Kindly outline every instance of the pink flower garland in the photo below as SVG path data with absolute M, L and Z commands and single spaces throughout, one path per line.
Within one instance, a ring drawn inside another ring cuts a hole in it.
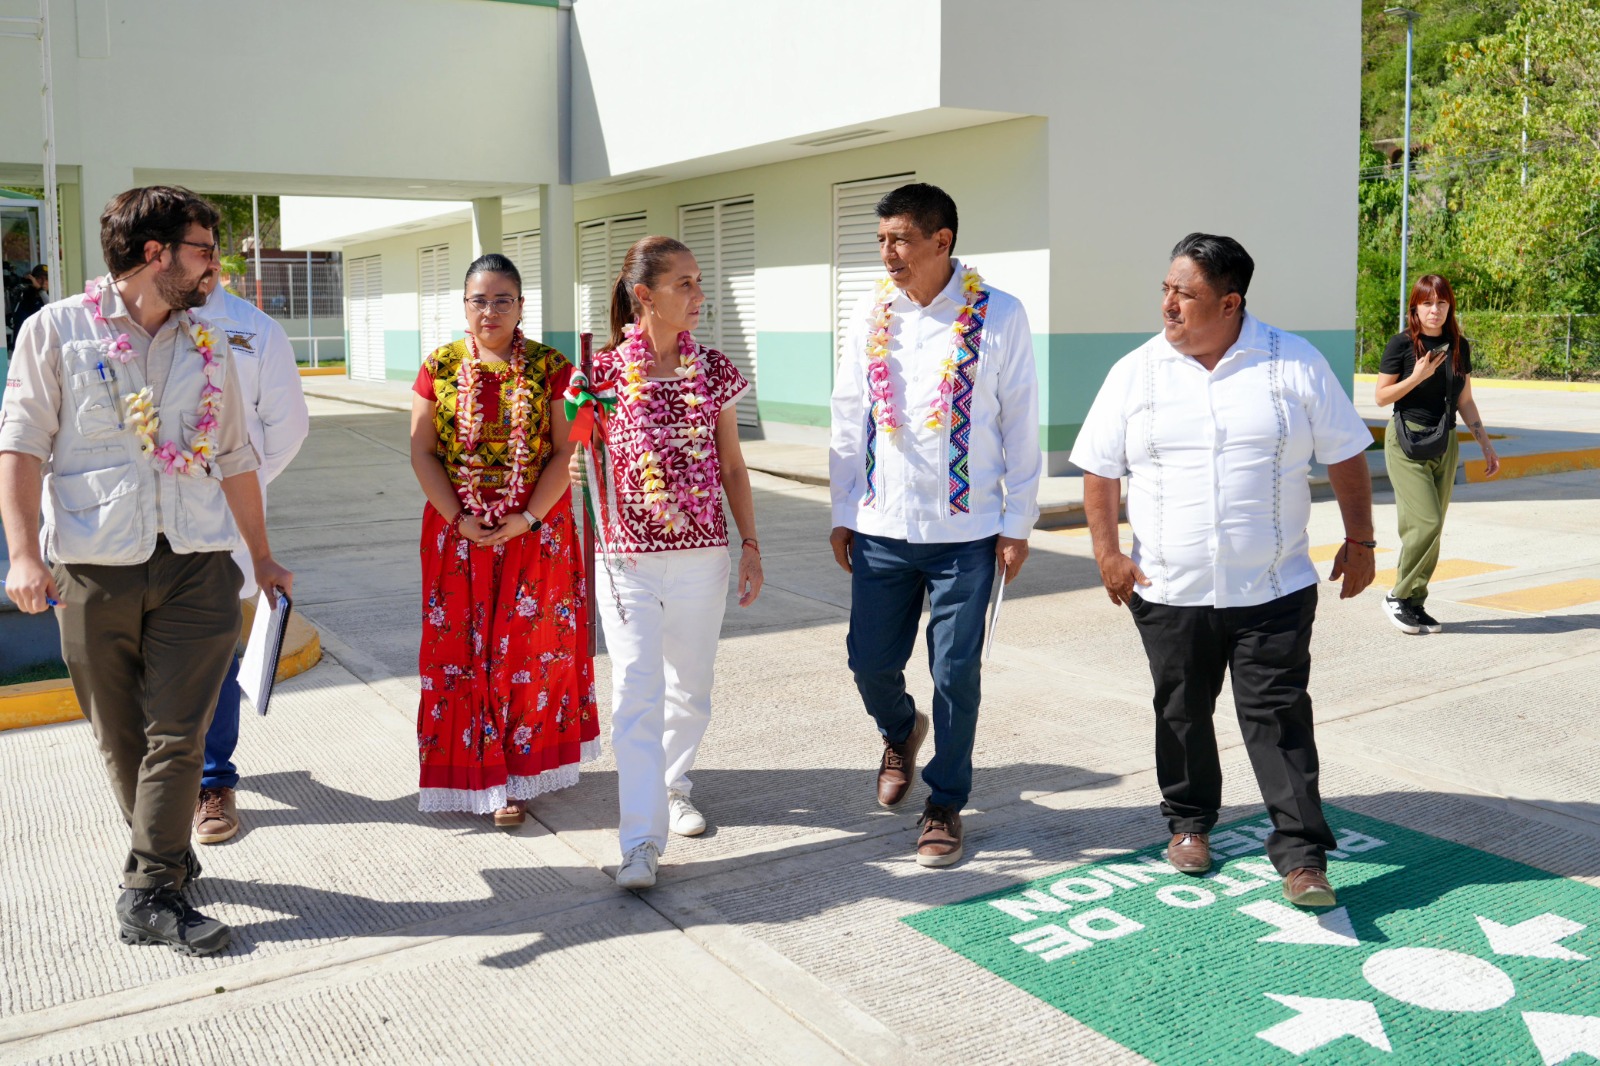
M 704 350 L 687 331 L 678 334 L 678 367 L 674 370 L 681 383 L 687 414 L 682 424 L 672 420 L 669 396 L 646 375 L 655 360 L 639 325 L 626 326 L 622 349 L 620 400 L 642 432 L 646 448 L 635 461 L 652 519 L 674 536 L 683 529 L 689 517 L 708 529 L 715 519 L 719 473 L 711 451 L 714 421 L 705 391 Z M 667 469 L 673 457 L 674 430 L 685 439 L 682 455 L 687 461 L 675 469 Z
M 129 421 L 139 441 L 141 453 L 150 455 L 166 474 L 199 477 L 208 474 L 210 461 L 215 455 L 213 436 L 219 425 L 223 392 L 218 380 L 225 370 L 215 354 L 220 344 L 213 328 L 188 310 L 183 310 L 180 324 L 195 350 L 202 357 L 205 382 L 201 389 L 192 448 L 186 450 L 173 441 L 156 444 L 160 421 L 159 412 L 149 386 L 124 396 Z M 108 279 L 90 279 L 85 288 L 85 303 L 93 308 L 94 321 L 106 326 L 107 336 L 98 343 L 105 356 L 126 365 L 136 354 L 126 332 L 111 338 L 108 323 L 100 308 L 104 288 L 112 282 Z
M 511 463 L 506 482 L 498 499 L 489 502 L 483 491 L 482 480 L 486 463 L 475 451 L 483 432 L 483 418 L 479 401 L 479 353 L 475 338 L 468 334 L 469 356 L 461 361 L 457 376 L 456 433 L 462 456 L 457 468 L 458 478 L 457 491 L 464 507 L 493 525 L 510 513 L 528 482 L 532 456 L 529 439 L 532 410 L 532 391 L 525 377 L 526 346 L 520 326 L 514 330 L 510 366 L 512 385 L 511 427 L 509 445 Z
M 901 425 L 894 407 L 894 394 L 888 363 L 892 315 L 890 308 L 897 294 L 893 281 L 885 277 L 878 284 L 875 302 L 871 312 L 872 327 L 867 340 L 867 387 L 874 421 L 881 432 L 891 436 Z M 926 428 L 938 430 L 949 426 L 959 353 L 967 335 L 975 326 L 975 305 L 982 292 L 982 279 L 976 270 L 966 268 L 961 274 L 963 305 L 951 330 L 950 346 L 941 365 L 939 388 L 922 421 Z

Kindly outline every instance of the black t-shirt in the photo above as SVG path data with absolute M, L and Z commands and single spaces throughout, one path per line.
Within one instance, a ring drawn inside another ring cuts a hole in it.
M 1435 425 L 1442 419 L 1446 410 L 1445 384 L 1446 378 L 1446 365 L 1442 363 L 1430 378 L 1420 383 L 1397 402 L 1396 409 L 1401 417 L 1413 423 Z M 1395 335 L 1387 345 L 1380 362 L 1379 373 L 1396 375 L 1402 380 L 1408 378 L 1417 362 L 1411 336 L 1408 331 Z M 1462 373 L 1454 373 L 1454 388 L 1458 400 L 1465 375 L 1471 372 L 1470 344 L 1464 336 L 1461 341 Z M 1429 337 L 1425 335 L 1422 342 L 1431 353 L 1449 345 L 1445 337 Z

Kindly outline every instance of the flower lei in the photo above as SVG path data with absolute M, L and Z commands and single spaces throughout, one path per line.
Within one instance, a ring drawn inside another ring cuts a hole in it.
M 646 374 L 654 359 L 640 326 L 632 323 L 624 329 L 626 339 L 621 348 L 620 400 L 642 431 L 646 449 L 634 460 L 651 517 L 671 535 L 681 532 L 689 516 L 707 528 L 715 521 L 717 470 L 711 454 L 712 423 L 706 390 L 703 350 L 686 330 L 678 335 L 678 367 L 674 370 L 683 386 L 683 400 L 689 412 L 680 433 L 686 440 L 684 455 L 688 462 L 670 476 L 666 467 L 674 427 L 670 416 L 668 399 Z
M 509 446 L 511 463 L 507 479 L 499 497 L 491 502 L 485 496 L 482 481 L 487 463 L 474 452 L 483 434 L 483 416 L 478 399 L 479 377 L 479 354 L 476 339 L 468 334 L 469 357 L 462 359 L 457 374 L 456 431 L 462 457 L 457 465 L 457 490 L 464 507 L 493 525 L 510 512 L 528 483 L 532 456 L 529 440 L 529 429 L 532 412 L 532 390 L 525 377 L 526 346 L 520 326 L 514 330 L 510 366 L 512 383 L 511 428 Z
M 205 476 L 215 452 L 214 434 L 222 407 L 223 390 L 217 380 L 225 369 L 217 357 L 218 336 L 211 326 L 186 309 L 181 314 L 180 326 L 203 361 L 205 380 L 197 407 L 196 433 L 188 450 L 173 441 L 157 444 L 160 415 L 149 385 L 124 396 L 128 419 L 139 442 L 141 453 L 151 455 L 167 475 Z M 104 355 L 126 366 L 136 354 L 126 332 L 113 337 L 101 309 L 102 294 L 110 279 L 90 279 L 85 288 L 85 303 L 92 307 L 94 321 L 106 326 L 107 336 L 98 343 Z
M 900 425 L 894 406 L 893 387 L 888 365 L 891 313 L 890 308 L 898 293 L 891 279 L 885 278 L 879 281 L 871 314 L 872 328 L 867 340 L 868 374 L 868 391 L 872 404 L 872 414 L 877 429 L 891 436 Z M 951 330 L 950 346 L 941 366 L 938 390 L 921 422 L 929 429 L 939 430 L 948 426 L 960 352 L 967 335 L 975 328 L 974 305 L 983 291 L 983 282 L 976 269 L 964 268 L 961 275 L 963 305 Z

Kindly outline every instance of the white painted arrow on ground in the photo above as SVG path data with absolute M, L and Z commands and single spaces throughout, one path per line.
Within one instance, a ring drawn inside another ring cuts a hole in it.
M 1545 1066 L 1557 1066 L 1580 1054 L 1600 1058 L 1600 1017 L 1531 1012 L 1524 1012 L 1522 1016 L 1533 1040 L 1541 1055 Z
M 1313 914 L 1270 900 L 1258 900 L 1239 908 L 1239 912 L 1277 927 L 1277 931 L 1257 939 L 1259 943 L 1286 943 L 1343 946 L 1359 946 L 1360 942 L 1356 936 L 1346 908 L 1342 906 L 1321 914 Z
M 1352 1036 L 1387 1053 L 1392 1049 L 1375 1006 L 1368 1001 L 1314 998 L 1266 993 L 1268 997 L 1298 1012 L 1296 1017 L 1286 1020 L 1256 1034 L 1260 1038 L 1298 1056 L 1345 1036 Z
M 1588 957 L 1559 945 L 1559 941 L 1584 929 L 1584 925 L 1550 912 L 1511 926 L 1506 926 L 1481 916 L 1475 917 L 1495 954 L 1516 956 L 1586 961 Z

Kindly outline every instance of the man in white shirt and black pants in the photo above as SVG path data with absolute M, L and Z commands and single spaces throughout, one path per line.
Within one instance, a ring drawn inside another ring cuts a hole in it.
M 1321 808 L 1308 676 L 1318 578 L 1309 555 L 1310 463 L 1325 463 L 1347 534 L 1335 557 L 1331 578 L 1343 577 L 1341 599 L 1358 595 L 1375 577 L 1370 477 L 1364 453 L 1373 437 L 1321 354 L 1304 339 L 1269 326 L 1245 311 L 1245 296 L 1255 265 L 1232 238 L 1194 233 L 1175 246 L 1163 291 L 1164 331 L 1118 362 L 1108 374 L 1070 456 L 1084 472 L 1086 513 L 1103 582 L 1113 603 L 1129 605 L 1146 650 L 1155 687 L 1156 767 L 1170 833 L 1168 860 L 1181 872 L 1200 874 L 1211 868 L 1208 834 L 1218 820 L 1222 780 L 1212 718 L 1225 673 L 1229 671 L 1245 744 L 1275 830 L 1265 844 L 1291 903 L 1330 907 L 1336 898 L 1326 876 L 1326 853 L 1336 845 Z M 1120 552 L 1117 529 L 1120 477 L 1129 476 L 1128 516 L 1135 540 L 1132 559 Z
M 309 433 L 309 415 L 293 348 L 282 326 L 263 311 L 215 283 L 200 313 L 226 337 L 237 376 L 248 436 L 259 457 L 262 492 L 292 461 Z M 235 658 L 223 685 L 205 741 L 205 762 L 193 823 L 195 840 L 208 846 L 231 840 L 240 828 L 235 797 L 239 776 L 233 758 L 238 740 L 241 694 L 238 682 L 239 660 Z M 240 597 L 253 601 L 258 591 L 243 548 L 233 556 L 245 577 Z
M 934 685 L 931 722 L 936 751 L 921 775 L 931 790 L 921 820 L 916 862 L 924 866 L 951 866 L 964 854 L 960 811 L 970 795 L 985 618 L 998 567 L 1012 580 L 1029 554 L 1027 537 L 1038 516 L 1037 491 L 1043 460 L 1039 449 L 1037 383 L 1028 321 L 1020 303 L 953 258 L 958 222 L 954 200 L 933 185 L 911 184 L 890 192 L 876 205 L 880 254 L 889 275 L 853 318 L 833 392 L 830 471 L 835 559 L 853 576 L 848 656 L 858 689 L 884 740 L 876 786 L 880 805 L 895 807 L 907 794 L 931 716 L 915 709 L 904 679 L 926 591 L 931 608 L 927 634 Z

